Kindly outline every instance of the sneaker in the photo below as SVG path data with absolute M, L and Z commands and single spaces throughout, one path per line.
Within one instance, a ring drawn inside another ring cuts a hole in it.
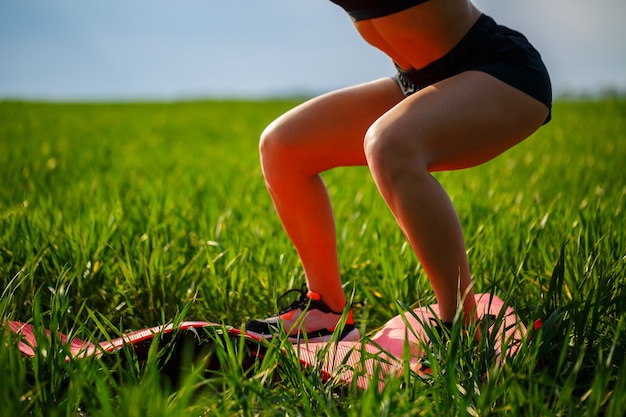
M 434 359 L 443 364 L 443 360 L 442 355 L 446 348 L 450 340 L 451 333 L 453 326 L 452 322 L 443 321 L 441 324 L 436 319 L 430 318 L 432 332 L 429 336 L 429 343 Z M 417 369 L 414 370 L 420 377 L 428 377 L 432 376 L 432 372 L 431 363 L 428 357 L 425 355 L 419 360 Z
M 275 336 L 284 328 L 290 342 L 296 343 L 304 341 L 313 342 L 326 342 L 330 340 L 343 314 L 342 312 L 335 312 L 329 308 L 318 293 L 309 291 L 304 287 L 300 289 L 292 289 L 283 294 L 279 299 L 292 292 L 300 292 L 300 298 L 274 316 L 267 319 L 247 321 L 246 332 L 258 337 L 269 339 Z M 352 310 L 350 310 L 346 321 L 339 336 L 339 340 L 348 341 L 358 341 L 360 337 L 358 329 L 354 325 Z

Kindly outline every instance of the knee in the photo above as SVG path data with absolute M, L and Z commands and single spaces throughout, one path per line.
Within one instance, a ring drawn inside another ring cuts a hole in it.
M 270 125 L 264 129 L 260 136 L 259 145 L 259 154 L 261 159 L 261 163 L 267 162 L 271 159 L 275 158 L 277 154 L 281 153 L 281 137 L 279 129 L 277 129 L 272 125 Z
M 364 138 L 363 147 L 364 145 L 364 151 L 369 168 L 372 170 L 379 166 L 384 165 L 384 159 L 388 158 L 388 153 L 393 150 L 388 145 L 385 139 L 386 133 L 374 123 L 369 129 L 368 129 Z
M 427 172 L 427 167 L 422 162 L 423 158 L 419 148 L 419 142 L 418 138 L 408 137 L 397 131 L 394 126 L 382 126 L 376 123 L 369 128 L 364 139 L 364 150 L 369 168 L 379 186 L 392 186 L 395 180 L 409 172 L 414 173 L 417 171 Z
M 259 155 L 263 172 L 266 177 L 270 172 L 279 168 L 290 160 L 289 153 L 289 135 L 280 125 L 275 122 L 264 129 L 260 136 L 259 145 Z

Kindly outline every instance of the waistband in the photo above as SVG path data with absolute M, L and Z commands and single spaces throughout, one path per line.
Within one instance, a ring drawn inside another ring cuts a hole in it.
M 464 67 L 476 57 L 476 51 L 484 49 L 486 44 L 492 40 L 495 32 L 498 25 L 495 20 L 484 14 L 482 14 L 462 39 L 448 52 L 443 56 L 435 61 L 420 69 L 413 69 L 405 70 L 395 64 L 398 71 L 410 81 L 419 89 L 426 87 L 442 80 L 462 71 Z

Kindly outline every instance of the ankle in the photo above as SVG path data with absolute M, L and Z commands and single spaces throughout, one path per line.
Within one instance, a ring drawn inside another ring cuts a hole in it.
M 343 293 L 338 296 L 334 296 L 331 294 L 325 294 L 318 292 L 310 290 L 308 294 L 308 297 L 314 300 L 320 300 L 333 312 L 338 314 L 342 314 L 347 304 L 346 298 Z

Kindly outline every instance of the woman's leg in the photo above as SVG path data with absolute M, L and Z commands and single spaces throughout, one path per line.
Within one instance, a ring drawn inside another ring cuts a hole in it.
M 337 256 L 335 223 L 326 188 L 319 174 L 329 169 L 340 166 L 366 165 L 366 161 L 363 149 L 363 141 L 369 126 L 383 114 L 404 98 L 393 79 L 383 79 L 377 81 L 333 92 L 311 100 L 291 110 L 270 124 L 262 134 L 260 145 L 261 162 L 266 184 L 284 228 L 297 249 L 304 268 L 309 290 L 319 293 L 327 305 L 335 311 L 343 311 L 346 301 L 342 286 Z
M 440 307 L 442 320 L 453 320 L 458 304 L 457 293 L 467 296 L 463 305 L 465 322 L 470 321 L 475 307 L 469 269 L 461 226 L 455 210 L 446 192 L 429 172 L 466 168 L 486 162 L 529 136 L 542 124 L 548 112 L 546 106 L 522 92 L 482 72 L 471 71 L 456 76 L 424 89 L 403 101 L 375 122 L 367 132 L 365 146 L 367 161 L 377 186 L 409 241 L 432 284 Z

